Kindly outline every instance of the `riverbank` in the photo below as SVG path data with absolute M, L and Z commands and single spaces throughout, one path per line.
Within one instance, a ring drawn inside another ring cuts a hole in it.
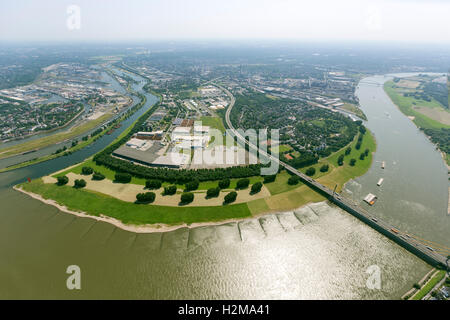
M 238 191 L 238 200 L 231 205 L 222 205 L 224 195 L 231 190 L 224 192 L 217 198 L 206 199 L 206 190 L 217 185 L 217 181 L 200 182 L 199 190 L 195 192 L 194 202 L 188 205 L 179 206 L 179 196 L 162 196 L 160 191 L 154 203 L 150 205 L 143 205 L 135 204 L 136 194 L 144 192 L 145 179 L 133 178 L 130 184 L 113 184 L 115 172 L 105 167 L 97 165 L 90 158 L 81 163 L 59 171 L 50 175 L 53 183 L 45 183 L 40 179 L 22 185 L 25 190 L 42 196 L 46 199 L 51 199 L 75 212 L 81 211 L 94 216 L 106 216 L 114 218 L 126 224 L 130 222 L 137 224 L 186 224 L 225 221 L 230 219 L 255 216 L 277 212 L 293 210 L 309 203 L 321 202 L 327 199 L 302 183 L 295 185 L 288 184 L 290 175 L 284 171 L 278 174 L 275 181 L 264 185 L 261 192 L 253 195 L 249 194 L 249 189 Z M 363 137 L 360 151 L 354 148 L 357 138 L 348 146 L 338 151 L 314 166 L 317 170 L 313 177 L 325 185 L 331 188 L 338 184 L 338 191 L 348 181 L 367 172 L 372 165 L 376 144 L 373 136 L 368 130 Z M 75 178 L 86 178 L 80 175 L 82 166 L 89 166 L 96 172 L 102 173 L 107 179 L 100 181 L 89 180 L 86 188 L 81 190 L 67 186 L 55 186 L 55 177 L 59 175 L 67 175 L 72 185 Z M 364 160 L 358 160 L 356 165 L 352 166 L 348 163 L 350 158 L 358 158 L 359 152 L 367 148 L 371 151 Z M 336 159 L 350 146 L 353 150 L 345 157 L 344 164 L 339 166 Z M 328 172 L 321 172 L 319 167 L 325 164 L 329 164 Z M 262 181 L 262 177 L 250 177 L 251 183 Z M 118 140 L 127 132 L 128 128 L 114 141 Z M 184 189 L 184 185 L 177 185 L 180 190 Z M 232 189 L 237 179 L 232 179 Z M 154 214 L 149 215 L 150 209 Z
M 109 122 L 110 124 L 106 127 L 99 133 L 93 136 L 91 134 L 88 139 L 84 141 L 82 140 L 75 145 L 62 152 L 54 153 L 19 163 L 0 169 L 0 173 L 9 171 L 25 167 L 61 157 L 77 151 L 89 146 L 98 139 L 115 128 L 116 124 L 121 122 L 129 116 L 140 109 L 147 102 L 145 95 L 142 95 L 142 98 L 140 102 L 134 106 L 129 108 L 118 117 L 112 121 L 109 119 L 114 115 L 108 116 L 105 122 L 103 118 L 108 115 L 104 115 L 92 121 L 96 121 L 100 119 L 100 123 L 99 127 L 105 126 L 104 125 Z M 54 137 L 50 135 L 49 139 Z M 86 131 L 93 130 L 91 128 Z M 130 104 L 132 103 L 130 100 Z M 44 148 L 44 146 L 40 148 Z M 40 149 L 38 148 L 36 151 Z
M 15 186 L 12 188 L 46 204 L 56 207 L 62 212 L 74 215 L 80 217 L 94 219 L 94 220 L 109 223 L 123 230 L 136 233 L 145 233 L 168 232 L 183 228 L 189 228 L 189 229 L 208 226 L 218 226 L 231 223 L 235 223 L 249 219 L 257 218 L 265 214 L 261 214 L 254 216 L 238 218 L 232 218 L 219 221 L 184 223 L 174 225 L 170 225 L 162 223 L 147 224 L 141 225 L 127 224 L 115 218 L 101 214 L 97 216 L 89 214 L 86 212 L 73 210 L 64 205 L 60 204 L 56 201 L 51 199 L 47 199 L 40 195 L 39 194 L 24 190 L 24 188 L 19 186 Z
M 414 123 L 419 129 L 423 130 L 425 135 L 435 146 L 441 152 L 442 157 L 448 168 L 450 165 L 450 155 L 442 148 L 449 149 L 442 140 L 437 137 L 445 133 L 441 130 L 446 130 L 450 129 L 450 125 L 448 121 L 450 114 L 448 110 L 444 109 L 442 105 L 437 100 L 426 101 L 418 99 L 410 95 L 416 91 L 412 89 L 398 86 L 393 80 L 387 81 L 383 84 L 383 89 L 396 107 Z M 444 147 L 440 146 L 439 143 L 444 143 Z

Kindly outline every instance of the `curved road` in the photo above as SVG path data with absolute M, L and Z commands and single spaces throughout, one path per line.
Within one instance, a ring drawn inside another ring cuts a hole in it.
M 302 182 L 324 195 L 331 201 L 343 209 L 394 241 L 419 257 L 434 265 L 441 264 L 449 268 L 445 257 L 437 253 L 431 248 L 416 241 L 407 234 L 403 233 L 387 223 L 382 221 L 359 206 L 344 198 L 340 195 L 306 175 L 300 172 L 293 167 L 262 150 L 252 143 L 246 140 L 234 127 L 230 120 L 230 113 L 235 103 L 235 99 L 231 92 L 219 85 L 214 84 L 224 91 L 230 97 L 231 101 L 229 106 L 226 111 L 225 117 L 226 123 L 233 135 L 237 137 L 240 141 L 269 159 L 277 163 L 292 173 L 298 176 Z

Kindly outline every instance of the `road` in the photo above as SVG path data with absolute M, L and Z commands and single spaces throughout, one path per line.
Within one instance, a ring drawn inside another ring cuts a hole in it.
M 226 111 L 225 118 L 227 126 L 238 139 L 252 149 L 259 152 L 260 156 L 266 157 L 283 167 L 290 172 L 298 176 L 302 182 L 309 186 L 328 198 L 332 202 L 341 208 L 348 212 L 408 250 L 422 259 L 433 265 L 440 265 L 448 267 L 446 258 L 436 252 L 431 248 L 426 246 L 412 238 L 408 234 L 404 233 L 373 215 L 364 209 L 345 198 L 313 179 L 297 170 L 293 167 L 260 149 L 255 145 L 244 138 L 234 127 L 230 120 L 230 113 L 235 103 L 235 99 L 231 92 L 219 85 L 214 84 L 223 90 L 229 97 L 231 101 L 229 106 Z

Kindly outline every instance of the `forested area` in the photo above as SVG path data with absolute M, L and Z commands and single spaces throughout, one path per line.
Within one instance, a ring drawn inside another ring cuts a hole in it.
M 245 95 L 236 95 L 236 103 L 230 115 L 230 119 L 236 127 L 245 129 L 280 129 L 280 144 L 289 144 L 294 150 L 299 152 L 300 156 L 288 161 L 292 166 L 299 168 L 316 163 L 320 157 L 325 157 L 349 144 L 354 138 L 362 124 L 361 121 L 354 121 L 345 115 L 309 105 L 303 102 L 280 98 L 272 99 L 262 93 L 252 92 Z

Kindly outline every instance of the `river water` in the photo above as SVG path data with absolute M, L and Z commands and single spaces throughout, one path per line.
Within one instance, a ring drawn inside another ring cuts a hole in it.
M 151 298 L 166 299 L 196 298 L 339 299 L 377 299 L 398 298 L 431 268 L 422 261 L 345 212 L 326 203 L 313 204 L 293 212 L 274 214 L 237 223 L 191 229 L 184 228 L 165 233 L 136 234 L 119 229 L 110 224 L 86 218 L 75 217 L 11 189 L 11 185 L 24 181 L 27 177 L 36 178 L 80 161 L 104 147 L 127 126 L 128 122 L 110 136 L 105 135 L 89 148 L 45 163 L 1 174 L 0 199 L 0 298 Z M 66 268 L 70 265 L 77 265 L 81 267 L 82 290 L 69 291 L 66 287 Z M 392 138 L 378 131 L 379 127 L 371 124 L 374 115 L 364 108 L 369 119 L 368 126 L 374 132 L 384 160 L 389 161 L 383 150 L 385 144 L 391 144 Z M 373 264 L 379 268 L 381 276 L 381 289 L 370 289 L 365 285 L 370 275 L 366 272 Z M 386 218 L 397 219 L 399 225 L 415 229 L 417 222 L 410 215 L 386 213 Z M 423 138 L 417 134 L 413 136 L 398 134 L 425 152 L 434 150 L 428 145 L 414 142 Z M 436 168 L 433 179 L 441 172 L 439 157 L 423 157 L 426 166 Z M 361 84 L 359 91 L 368 90 L 367 97 L 383 98 L 376 86 Z M 364 177 L 357 179 L 357 183 L 378 177 L 376 162 L 373 169 Z M 424 232 L 424 236 L 438 240 L 441 226 Z M 374 210 L 378 210 L 378 204 L 388 206 L 389 198 L 395 205 L 396 199 L 384 197 L 380 197 Z M 436 198 L 436 207 L 446 200 L 446 196 Z M 428 214 L 434 219 L 440 214 L 437 209 Z M 367 108 L 380 108 L 381 103 L 369 104 Z M 148 97 L 147 109 L 157 98 Z M 397 182 L 386 179 L 386 187 Z M 401 187 L 414 190 L 410 183 Z M 419 223 L 428 223 L 425 216 Z M 422 174 L 408 171 L 407 175 Z M 406 141 L 395 149 L 407 145 Z M 366 103 L 361 94 L 361 104 Z M 425 206 L 435 207 L 425 201 Z M 355 199 L 360 199 L 354 190 Z M 402 182 L 395 185 L 400 189 Z
M 381 218 L 402 230 L 428 240 L 450 247 L 450 217 L 447 213 L 448 199 L 448 182 L 446 165 L 437 149 L 429 140 L 392 102 L 389 97 L 384 91 L 382 84 L 393 77 L 387 75 L 367 78 L 363 80 L 356 92 L 359 98 L 362 109 L 368 118 L 367 127 L 373 132 L 378 143 L 373 165 L 367 174 L 347 184 L 347 195 L 370 211 Z M 377 195 L 379 199 L 372 208 L 361 201 L 369 192 Z M 376 183 L 381 178 L 385 178 L 382 186 L 378 187 Z M 414 74 L 396 74 L 395 76 L 410 76 Z M 380 168 L 383 161 L 385 162 L 385 169 Z

